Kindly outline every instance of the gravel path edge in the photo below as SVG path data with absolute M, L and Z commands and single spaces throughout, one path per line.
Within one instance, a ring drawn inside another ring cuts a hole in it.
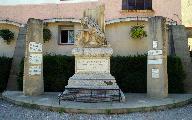
M 28 103 L 19 101 L 13 100 L 7 97 L 2 95 L 2 99 L 11 103 L 17 105 L 24 107 L 35 109 L 39 109 L 48 111 L 52 111 L 62 113 L 76 113 L 93 114 L 123 114 L 137 112 L 145 112 L 160 111 L 175 108 L 181 107 L 189 104 L 192 103 L 192 98 L 191 98 L 187 100 L 176 103 L 164 105 L 156 106 L 147 107 L 133 108 L 125 108 L 107 109 L 80 109 L 64 108 L 49 106 L 40 105 Z M 1 95 L 0 97 L 1 99 Z

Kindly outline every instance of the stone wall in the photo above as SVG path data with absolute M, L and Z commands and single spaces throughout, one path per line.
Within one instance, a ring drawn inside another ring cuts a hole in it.
M 191 12 L 188 12 L 192 10 L 192 0 L 181 0 L 182 2 L 181 1 L 182 5 L 181 3 L 182 7 L 181 5 L 182 15 L 182 24 L 186 26 L 187 27 L 192 27 L 192 17 Z
M 18 36 L 19 31 L 19 27 L 13 25 L 5 24 L 0 24 L 0 29 L 8 29 L 14 33 L 14 40 L 9 44 L 8 44 L 3 40 L 4 39 L 0 37 L 0 56 L 14 57 L 13 56 L 14 52 L 17 38 Z
M 136 40 L 131 38 L 129 34 L 131 26 L 135 25 L 138 23 L 136 22 L 118 22 L 120 23 L 115 23 L 106 25 L 106 37 L 114 51 L 114 56 L 119 55 L 124 56 L 140 54 L 143 54 L 147 53 L 148 47 L 147 48 L 148 41 L 148 37 L 146 37 L 140 40 L 141 39 Z M 62 22 L 60 23 L 49 23 L 47 27 L 51 30 L 52 34 L 51 40 L 49 42 L 45 42 L 44 45 L 44 54 L 56 54 L 67 55 L 71 56 L 71 50 L 76 46 L 72 45 L 60 45 L 58 44 L 59 36 L 59 26 L 66 25 L 70 25 L 68 24 L 74 25 L 75 32 L 76 34 L 78 30 L 82 28 L 81 27 L 79 23 L 72 23 Z M 2 28 L 4 29 L 5 28 L 9 29 L 14 32 L 15 36 L 15 40 L 9 45 L 8 45 L 2 40 L 0 40 L 0 56 L 5 56 L 12 57 L 14 52 L 15 46 L 15 42 L 16 42 L 19 31 L 19 27 L 14 26 L 12 25 L 4 24 L 0 24 L 0 29 Z M 148 23 L 146 22 L 138 22 L 139 25 L 145 25 L 145 29 L 148 33 Z M 169 47 L 170 49 L 170 44 Z
M 142 54 L 146 54 L 148 49 L 148 37 L 144 37 L 143 39 L 135 39 L 131 38 L 130 34 L 130 30 L 132 26 L 137 25 L 137 22 L 119 22 L 121 23 L 116 23 L 107 25 L 106 28 L 106 37 L 114 51 L 114 56 L 119 55 L 124 56 L 133 55 Z M 148 29 L 148 23 L 146 22 L 138 22 L 139 25 L 145 25 L 145 28 L 144 28 L 147 32 L 147 34 L 149 34 Z
M 180 57 L 183 64 L 183 66 L 187 76 L 186 77 L 185 81 L 184 82 L 185 87 L 185 91 L 189 93 L 192 93 L 192 64 L 191 59 L 189 53 L 188 43 L 187 40 L 188 42 L 188 37 L 187 32 L 185 26 L 181 25 L 177 25 L 179 26 L 171 26 L 172 30 L 173 38 L 174 42 L 175 52 L 176 56 L 179 56 Z
M 146 37 L 142 39 L 136 39 L 136 40 L 131 38 L 129 33 L 131 28 L 131 26 L 137 25 L 137 22 L 119 22 L 121 23 L 117 23 L 106 25 L 106 37 L 114 51 L 114 56 L 119 55 L 124 56 L 140 54 L 144 54 L 147 53 L 147 41 L 148 41 L 147 37 Z M 50 41 L 45 43 L 44 44 L 44 53 L 47 54 L 55 54 L 68 55 L 72 55 L 71 52 L 71 50 L 76 46 L 74 45 L 60 45 L 58 44 L 59 36 L 59 29 L 58 27 L 62 25 L 74 25 L 75 32 L 76 34 L 78 30 L 82 28 L 81 27 L 79 23 L 49 23 L 48 26 L 52 33 L 52 37 Z M 145 29 L 147 32 L 148 26 L 147 22 L 138 22 L 139 25 L 145 25 Z
M 76 46 L 70 44 L 66 45 L 68 44 L 65 45 L 61 44 L 63 45 L 59 45 L 58 42 L 60 38 L 59 30 L 59 26 L 69 25 L 73 25 L 74 27 L 74 29 L 76 34 L 78 29 L 79 31 L 80 27 L 80 23 L 72 23 L 65 22 L 61 23 L 49 23 L 47 27 L 48 28 L 50 29 L 52 35 L 51 39 L 47 42 L 44 43 L 44 54 L 56 54 L 67 55 L 71 56 L 72 55 L 71 53 L 72 49 Z
M 182 24 L 186 26 L 184 27 L 192 27 L 192 16 L 191 12 L 188 12 L 192 10 L 192 0 L 182 0 L 181 4 L 182 2 L 181 6 L 182 4 L 181 8 L 182 12 L 182 18 L 181 16 L 182 22 Z M 192 51 L 192 38 L 191 36 L 188 40 L 188 44 L 190 47 L 191 48 L 190 51 Z

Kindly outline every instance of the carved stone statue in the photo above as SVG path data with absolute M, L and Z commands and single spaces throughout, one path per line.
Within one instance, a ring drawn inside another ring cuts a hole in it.
M 83 29 L 79 31 L 79 32 L 76 36 L 76 45 L 78 46 L 72 49 L 72 53 L 75 57 L 75 74 L 71 77 L 69 78 L 67 87 L 65 85 L 65 90 L 62 95 L 59 96 L 63 99 L 70 100 L 74 101 L 80 99 L 83 101 L 113 101 L 119 99 L 119 101 L 124 101 L 125 97 L 123 93 L 120 89 L 116 82 L 115 78 L 110 73 L 110 58 L 113 53 L 113 49 L 107 44 L 105 36 L 105 28 L 104 11 L 105 7 L 104 6 L 100 6 L 95 9 L 91 9 L 85 10 L 83 18 L 81 20 L 81 25 Z M 94 96 L 92 96 L 92 91 L 90 94 L 90 90 L 94 90 Z M 107 96 L 106 98 L 102 98 L 103 95 Z M 74 96 L 78 96 L 75 99 Z
M 81 20 L 81 25 L 83 29 L 79 31 L 77 35 L 76 36 L 76 44 L 78 47 L 93 48 L 103 47 L 107 46 L 107 42 L 105 36 L 105 27 L 104 12 L 105 8 L 104 5 L 102 5 L 95 9 L 89 9 L 84 12 L 84 16 Z

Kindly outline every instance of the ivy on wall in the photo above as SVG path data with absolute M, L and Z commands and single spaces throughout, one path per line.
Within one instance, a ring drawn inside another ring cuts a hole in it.
M 130 32 L 131 37 L 134 39 L 141 39 L 145 37 L 147 37 L 147 33 L 144 29 L 144 26 L 140 25 L 135 25 L 137 26 L 132 26 Z
M 44 42 L 45 42 L 50 40 L 52 35 L 50 29 L 46 28 L 44 28 L 43 31 L 43 38 Z
M 8 45 L 13 39 L 14 41 L 14 33 L 12 32 L 8 29 L 4 29 L 0 30 L 0 35 L 7 43 Z

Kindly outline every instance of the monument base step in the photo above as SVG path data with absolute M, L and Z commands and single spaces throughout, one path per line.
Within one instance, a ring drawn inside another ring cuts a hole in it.
M 113 76 L 109 73 L 93 73 L 89 72 L 91 73 L 75 73 L 71 78 L 70 76 L 69 80 L 115 80 L 114 76 Z
M 69 88 L 99 88 L 97 89 L 102 88 L 100 89 L 104 88 L 113 89 L 113 88 L 117 89 L 119 88 L 117 84 L 115 79 L 69 79 L 68 84 L 66 87 Z
M 122 92 L 119 88 L 117 89 L 98 89 L 92 88 L 94 89 L 88 88 L 66 88 L 66 89 L 63 93 L 59 94 L 59 101 L 63 100 L 66 101 L 70 101 L 87 102 L 105 102 L 118 101 L 120 102 L 125 100 L 124 94 Z

